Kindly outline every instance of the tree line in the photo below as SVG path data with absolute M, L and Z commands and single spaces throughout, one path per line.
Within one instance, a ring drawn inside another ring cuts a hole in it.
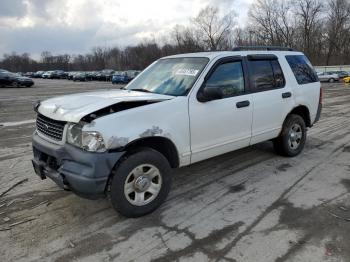
M 95 47 L 87 54 L 64 54 L 54 55 L 48 51 L 42 52 L 41 57 L 38 61 L 31 58 L 29 53 L 18 54 L 14 53 L 4 55 L 0 63 L 0 67 L 15 72 L 62 69 L 68 71 L 89 71 L 107 69 L 126 70 L 130 69 L 141 70 L 155 60 L 163 56 L 191 52 L 223 50 L 230 50 L 235 46 L 258 45 L 287 46 L 303 52 L 310 58 L 314 65 L 350 64 L 350 4 L 348 0 L 257 0 L 251 5 L 248 15 L 248 22 L 246 26 L 239 26 L 237 22 L 237 16 L 234 10 L 222 14 L 217 7 L 208 6 L 200 11 L 197 16 L 191 18 L 188 26 L 176 25 L 169 34 L 168 39 L 165 43 L 160 44 L 155 40 L 148 40 L 133 46 L 128 46 L 124 48 L 114 47 Z

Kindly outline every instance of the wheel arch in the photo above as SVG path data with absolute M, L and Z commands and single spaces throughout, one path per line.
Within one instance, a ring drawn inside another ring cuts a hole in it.
M 311 127 L 312 125 L 311 121 L 310 112 L 307 106 L 303 105 L 298 105 L 290 111 L 288 115 L 286 116 L 286 120 L 289 115 L 294 114 L 301 116 L 304 120 L 306 125 L 306 127 Z
M 130 142 L 125 146 L 123 147 L 123 151 L 127 151 L 125 152 L 130 153 L 137 151 L 140 148 L 151 148 L 161 153 L 168 160 L 171 167 L 175 168 L 179 167 L 179 163 L 180 164 L 178 151 L 175 145 L 169 138 L 158 136 L 151 136 L 153 137 L 148 137 L 140 138 Z

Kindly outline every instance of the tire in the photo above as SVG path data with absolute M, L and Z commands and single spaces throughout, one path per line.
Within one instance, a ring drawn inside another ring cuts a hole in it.
M 151 213 L 161 205 L 165 200 L 171 188 L 171 174 L 172 170 L 167 159 L 160 152 L 148 148 L 144 148 L 127 156 L 114 168 L 112 178 L 109 187 L 110 198 L 112 205 L 116 211 L 126 217 L 139 217 Z
M 307 131 L 305 122 L 303 118 L 299 115 L 291 114 L 286 119 L 283 125 L 281 133 L 277 138 L 273 140 L 274 147 L 276 152 L 277 153 L 283 156 L 292 157 L 296 156 L 301 153 L 304 147 L 306 140 Z
M 334 78 L 330 78 L 329 81 L 330 83 L 334 83 L 335 81 L 335 79 Z

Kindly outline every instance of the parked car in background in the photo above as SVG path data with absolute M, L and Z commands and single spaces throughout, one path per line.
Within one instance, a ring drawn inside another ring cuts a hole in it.
M 81 73 L 77 73 L 73 76 L 73 80 L 74 82 L 77 81 L 85 81 L 87 80 L 86 77 L 87 74 L 84 72 L 79 72 Z
M 32 77 L 35 78 L 42 78 L 42 75 L 46 72 L 44 71 L 38 71 L 34 73 Z
M 332 74 L 336 74 L 340 77 L 339 78 L 343 79 L 341 78 L 348 77 L 349 75 L 349 73 L 345 71 L 330 71 L 326 73 Z
M 141 71 L 135 70 L 127 70 L 126 73 L 127 76 L 129 77 L 130 81 L 134 79 L 140 72 Z
M 95 80 L 96 80 L 96 75 L 100 72 L 94 71 L 88 71 L 90 72 L 86 72 L 86 80 L 90 81 Z
M 78 73 L 79 72 L 73 71 L 69 72 L 68 73 L 67 79 L 69 80 L 73 80 L 74 75 Z
M 95 79 L 93 80 L 98 80 L 98 81 L 102 80 L 103 76 L 101 71 L 97 72 L 97 74 L 95 75 Z
M 133 70 L 129 70 L 127 71 L 117 71 L 113 74 L 112 79 L 112 84 L 126 84 L 128 83 L 136 77 L 140 72 L 141 71 Z
M 317 75 L 320 81 L 323 82 L 328 82 L 332 83 L 336 81 L 339 81 L 339 77 L 338 74 L 336 74 L 328 72 L 319 72 L 321 73 L 317 73 Z
M 46 71 L 46 72 L 42 74 L 42 78 L 45 79 L 53 79 L 54 73 L 54 71 Z
M 57 70 L 53 71 L 51 78 L 54 79 L 66 79 L 68 75 L 67 73 L 62 70 Z
M 350 76 L 346 77 L 343 78 L 344 83 L 350 83 Z
M 27 72 L 22 75 L 28 77 L 32 78 L 34 74 L 34 72 Z
M 130 82 L 130 79 L 125 72 L 119 71 L 118 71 L 114 73 L 112 77 L 112 84 L 126 84 Z
M 4 87 L 8 86 L 13 87 L 30 87 L 34 85 L 34 83 L 32 79 L 24 76 L 21 76 L 17 74 L 6 71 L 0 71 L 0 87 Z
M 111 81 L 112 77 L 112 75 L 113 75 L 115 71 L 110 69 L 107 69 L 103 70 L 99 73 L 96 76 L 96 80 L 103 81 Z

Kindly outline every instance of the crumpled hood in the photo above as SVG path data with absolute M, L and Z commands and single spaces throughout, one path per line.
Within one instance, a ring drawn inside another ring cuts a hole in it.
M 41 102 L 37 112 L 52 119 L 77 123 L 85 116 L 98 110 L 120 102 L 135 101 L 159 101 L 168 100 L 174 98 L 173 96 L 142 92 L 125 90 L 107 90 L 109 91 L 89 92 L 76 94 L 63 96 L 58 97 L 46 100 Z

